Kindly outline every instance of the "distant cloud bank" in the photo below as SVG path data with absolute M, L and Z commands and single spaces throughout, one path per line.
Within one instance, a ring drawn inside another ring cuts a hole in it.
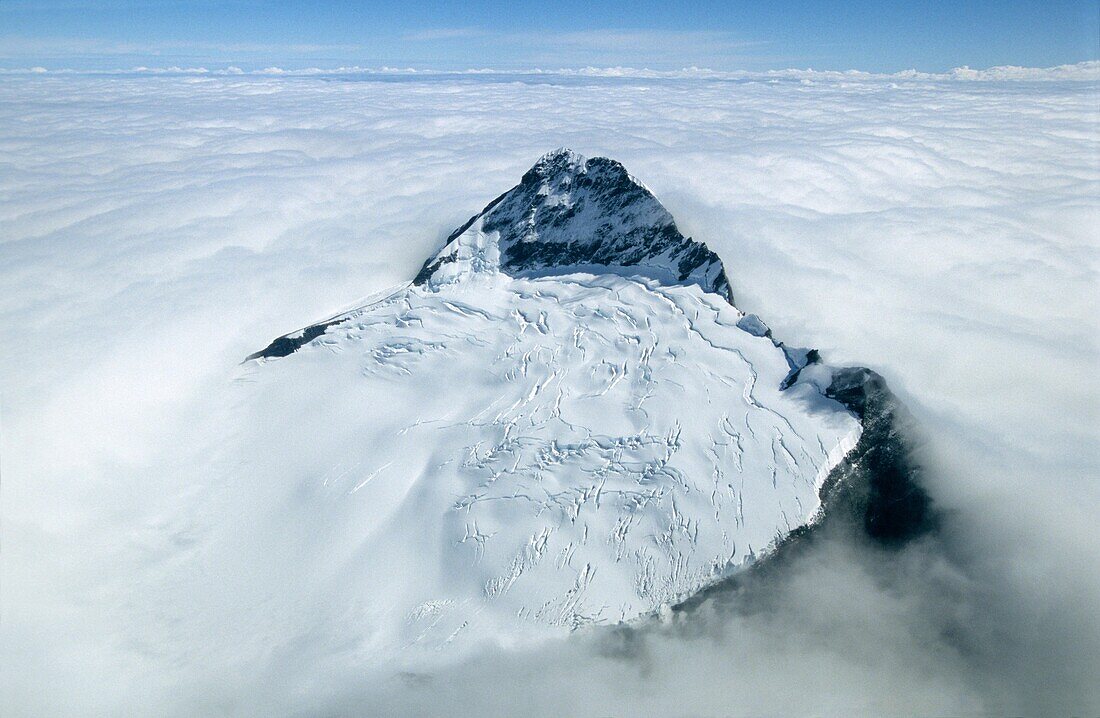
M 39 66 L 26 68 L 0 69 L 0 75 L 54 74 L 59 75 L 125 75 L 264 76 L 311 77 L 361 75 L 460 76 L 467 75 L 592 77 L 597 78 L 676 79 L 748 80 L 791 79 L 816 80 L 906 80 L 942 81 L 951 80 L 980 81 L 1052 81 L 1056 80 L 1087 81 L 1100 81 L 1100 61 L 1087 61 L 1079 63 L 1042 68 L 1009 65 L 978 69 L 963 66 L 941 73 L 908 70 L 892 73 L 875 73 L 858 70 L 839 71 L 789 68 L 782 70 L 754 71 L 719 71 L 691 66 L 680 70 L 654 70 L 630 67 L 595 67 L 548 69 L 536 68 L 525 70 L 482 68 L 459 70 L 438 70 L 381 66 L 377 67 L 350 66 L 329 68 L 314 67 L 287 69 L 276 66 L 247 70 L 232 65 L 217 68 L 172 66 L 164 67 L 139 66 L 109 70 L 49 69 Z

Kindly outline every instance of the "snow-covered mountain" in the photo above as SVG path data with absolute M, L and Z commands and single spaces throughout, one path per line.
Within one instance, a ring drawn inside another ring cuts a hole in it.
M 587 270 L 602 274 L 613 272 L 656 279 L 663 284 L 694 284 L 734 301 L 720 258 L 703 244 L 683 237 L 670 214 L 642 184 L 628 174 L 622 164 L 606 158 L 586 159 L 569 150 L 563 148 L 543 156 L 523 177 L 519 185 L 500 196 L 448 237 L 445 246 L 426 263 L 414 282 L 438 284 L 459 280 L 470 272 L 493 268 L 512 276 L 529 277 L 566 274 Z
M 339 536 L 341 570 L 354 572 L 371 650 L 395 651 L 551 634 L 583 625 L 625 621 L 688 597 L 751 560 L 815 517 L 822 504 L 821 488 L 860 443 L 863 387 L 877 380 L 872 374 L 839 373 L 819 363 L 816 352 L 784 347 L 760 320 L 735 308 L 722 262 L 704 245 L 683 237 L 657 199 L 616 162 L 560 150 L 543 157 L 515 186 L 454 232 L 414 279 L 366 306 L 278 339 L 245 362 L 251 391 L 274 394 L 295 388 L 293 409 L 275 408 L 272 423 L 324 425 L 331 437 L 307 463 L 317 470 L 302 480 L 325 495 L 325 530 Z

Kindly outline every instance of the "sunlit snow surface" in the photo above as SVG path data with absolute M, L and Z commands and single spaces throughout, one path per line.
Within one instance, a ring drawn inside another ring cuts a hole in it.
M 341 428 L 349 416 L 385 413 L 346 393 L 408 379 L 398 367 L 445 356 L 394 351 L 387 365 L 367 353 L 317 346 L 294 362 L 267 363 L 272 377 L 333 361 L 340 385 L 279 382 L 281 391 L 263 391 L 263 376 L 239 360 L 281 334 L 365 303 L 359 298 L 409 280 L 449 233 L 555 146 L 617 158 L 654 190 L 685 232 L 721 255 L 741 309 L 759 314 L 783 341 L 820 348 L 830 364 L 864 364 L 882 372 L 917 415 L 951 474 L 931 474 L 933 498 L 966 519 L 965 549 L 989 558 L 973 582 L 991 593 L 939 602 L 883 594 L 858 570 L 837 586 L 816 574 L 772 623 L 744 622 L 711 652 L 698 645 L 660 656 L 642 679 L 597 684 L 611 704 L 664 705 L 664 713 L 728 714 L 734 702 L 760 697 L 756 713 L 811 714 L 828 687 L 841 714 L 845 696 L 869 696 L 904 713 L 1072 714 L 1083 702 L 1055 711 L 1029 697 L 1094 695 L 1097 669 L 1095 618 L 1100 548 L 1094 526 L 1097 491 L 1097 228 L 1100 184 L 1096 80 L 1031 72 L 1007 81 L 799 74 L 732 79 L 553 76 L 429 77 L 171 77 L 26 75 L 0 77 L 0 408 L 2 452 L 0 595 L 0 713 L 18 715 L 286 713 L 311 708 L 363 681 L 374 607 L 357 566 L 373 534 L 359 495 L 387 487 L 400 457 L 374 459 Z M 511 712 L 531 715 L 598 714 L 550 687 Z M 1052 657 L 993 677 L 973 668 L 973 650 L 995 667 L 1001 655 Z M 406 421 L 394 421 L 393 446 L 447 431 L 424 424 L 398 437 Z M 932 638 L 977 625 L 964 655 Z M 734 380 L 745 368 L 736 358 L 721 367 Z M 509 387 L 537 382 L 539 363 Z M 960 610 L 949 631 L 931 619 Z M 294 432 L 270 420 L 296 415 Z M 789 691 L 793 685 L 819 685 L 822 693 Z M 522 342 L 545 341 L 535 325 Z
M 272 425 L 289 431 L 302 422 L 329 427 L 329 437 L 309 449 L 313 475 L 285 477 L 332 507 L 305 519 L 329 523 L 335 551 L 354 547 L 349 566 L 373 618 L 367 629 L 384 640 L 439 645 L 503 635 L 521 640 L 524 625 L 570 627 L 630 619 L 690 593 L 736 566 L 810 518 L 818 506 L 817 490 L 832 466 L 854 445 L 860 427 L 853 416 L 806 381 L 783 392 L 778 388 L 790 369 L 782 349 L 735 326 L 741 315 L 721 297 L 693 287 L 649 287 L 615 275 L 522 280 L 491 272 L 434 290 L 404 289 L 349 318 L 291 356 L 250 366 L 246 375 L 260 386 L 250 400 L 272 405 L 265 415 Z M 309 387 L 289 405 L 280 394 L 289 387 Z
M 821 365 L 806 366 L 806 350 L 788 349 L 771 338 L 764 324 L 734 308 L 719 257 L 681 235 L 662 204 L 617 162 L 560 149 L 544 155 L 515 186 L 450 235 L 447 243 L 408 284 L 365 306 L 284 337 L 248 358 L 249 376 L 262 386 L 248 401 L 266 405 L 265 424 L 289 433 L 305 424 L 331 427 L 328 435 L 297 457 L 312 468 L 301 480 L 308 493 L 320 472 L 327 490 L 353 495 L 351 508 L 335 507 L 343 535 L 357 548 L 349 575 L 361 578 L 368 643 L 381 663 L 404 644 L 434 649 L 507 639 L 520 644 L 549 631 L 628 621 L 686 597 L 738 568 L 816 515 L 821 484 L 859 438 L 860 424 L 845 407 L 824 397 L 833 373 Z M 285 392 L 310 391 L 281 413 Z M 252 470 L 279 476 L 279 466 Z

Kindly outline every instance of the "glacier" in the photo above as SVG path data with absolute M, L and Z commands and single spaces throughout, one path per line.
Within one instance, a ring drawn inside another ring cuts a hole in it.
M 325 496 L 325 531 L 342 536 L 340 565 L 361 579 L 356 588 L 371 652 L 427 651 L 490 640 L 506 644 L 592 625 L 620 623 L 677 604 L 759 558 L 820 516 L 823 485 L 858 445 L 862 418 L 834 392 L 835 370 L 822 364 L 816 352 L 778 343 L 761 319 L 735 308 L 724 266 L 706 246 L 683 236 L 659 200 L 616 161 L 559 150 L 542 157 L 517 185 L 453 233 L 412 281 L 393 288 L 365 305 L 275 340 L 243 363 L 241 383 L 275 426 L 323 425 L 331 438 L 308 461 Z

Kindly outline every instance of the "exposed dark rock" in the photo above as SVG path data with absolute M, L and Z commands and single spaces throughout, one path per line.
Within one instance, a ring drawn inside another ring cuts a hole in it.
M 585 159 L 568 150 L 559 150 L 545 155 L 525 174 L 518 185 L 496 199 L 449 236 L 442 250 L 424 264 L 413 284 L 426 284 L 440 267 L 454 260 L 458 241 L 480 219 L 482 233 L 499 232 L 500 271 L 515 276 L 536 273 L 566 273 L 570 268 L 596 265 L 611 268 L 630 268 L 630 272 L 666 283 L 696 284 L 733 302 L 729 284 L 720 258 L 703 244 L 682 236 L 671 216 L 649 190 L 631 177 L 620 163 L 606 158 Z
M 297 332 L 277 338 L 265 348 L 246 357 L 244 361 L 263 358 L 275 358 L 286 357 L 314 339 L 322 335 L 332 326 L 341 323 L 342 319 L 336 319 L 326 322 L 312 325 Z
M 901 543 L 934 529 L 936 521 L 929 497 L 920 484 L 920 468 L 913 460 L 909 426 L 913 420 L 879 374 L 866 368 L 845 368 L 836 371 L 825 395 L 842 403 L 860 418 L 863 429 L 858 445 L 830 474 L 822 488 L 822 513 L 831 520 L 839 520 L 842 515 L 852 522 L 860 523 L 868 536 L 881 543 L 892 544 Z

